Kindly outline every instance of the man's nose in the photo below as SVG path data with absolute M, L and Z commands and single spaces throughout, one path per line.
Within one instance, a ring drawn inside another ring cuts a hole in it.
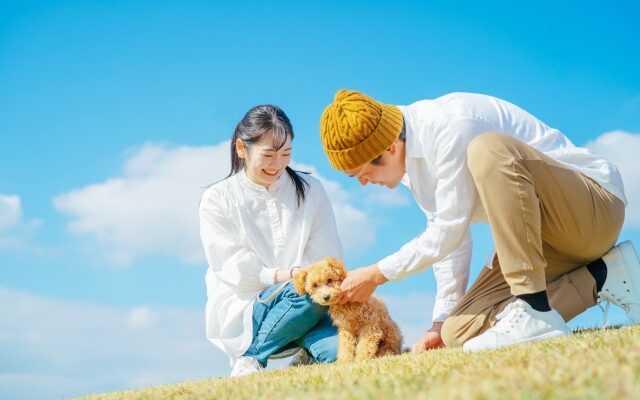
M 370 181 L 367 178 L 361 177 L 356 178 L 358 179 L 359 183 L 363 186 L 364 186 Z

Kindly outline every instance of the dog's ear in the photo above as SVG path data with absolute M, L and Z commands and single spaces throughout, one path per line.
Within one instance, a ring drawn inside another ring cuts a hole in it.
M 329 256 L 326 260 L 332 270 L 336 271 L 338 273 L 340 280 L 344 280 L 346 277 L 346 269 L 344 268 L 344 264 L 339 260 L 335 258 Z
M 295 288 L 296 293 L 300 296 L 304 295 L 307 293 L 305 287 L 306 278 L 308 273 L 306 269 L 300 269 L 293 279 L 293 283 Z

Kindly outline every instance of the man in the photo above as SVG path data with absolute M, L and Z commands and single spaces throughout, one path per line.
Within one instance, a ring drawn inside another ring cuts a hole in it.
M 427 229 L 394 253 L 372 265 L 350 271 L 342 285 L 343 301 L 365 301 L 378 286 L 390 280 L 398 280 L 432 266 L 437 284 L 432 328 L 412 347 L 415 352 L 444 345 L 474 351 L 567 335 L 566 322 L 603 299 L 622 307 L 634 323 L 640 322 L 640 264 L 630 241 L 614 247 L 623 224 L 626 201 L 622 180 L 616 167 L 608 161 L 572 144 L 567 137 L 511 103 L 489 96 L 466 93 L 455 93 L 405 106 L 386 105 L 356 91 L 340 90 L 322 115 L 320 129 L 324 149 L 332 166 L 358 179 L 361 184 L 373 183 L 395 188 L 401 181 L 407 185 L 428 219 Z M 489 222 L 497 252 L 465 295 L 472 246 L 469 227 L 472 222 Z

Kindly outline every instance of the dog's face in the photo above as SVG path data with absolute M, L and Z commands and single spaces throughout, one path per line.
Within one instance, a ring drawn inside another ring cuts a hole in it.
M 294 279 L 294 285 L 298 295 L 308 294 L 315 303 L 322 305 L 328 306 L 336 303 L 339 297 L 340 289 L 340 285 L 346 276 L 346 270 L 341 262 L 333 258 L 327 258 L 304 268 L 298 273 Z

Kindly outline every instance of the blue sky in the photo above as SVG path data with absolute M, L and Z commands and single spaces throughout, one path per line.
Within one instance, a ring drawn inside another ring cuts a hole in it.
M 423 229 L 426 221 L 406 190 L 394 191 L 359 187 L 355 181 L 331 169 L 322 152 L 318 130 L 320 114 L 338 88 L 359 89 L 387 103 L 405 104 L 455 91 L 484 92 L 514 102 L 570 137 L 575 143 L 606 155 L 620 166 L 630 201 L 627 222 L 620 239 L 632 239 L 640 248 L 640 168 L 635 158 L 640 149 L 640 6 L 635 2 L 471 2 L 264 2 L 148 1 L 0 2 L 0 304 L 0 391 L 16 398 L 69 396 L 229 373 L 224 356 L 205 340 L 203 323 L 205 263 L 199 248 L 196 213 L 200 189 L 228 172 L 226 140 L 245 111 L 257 103 L 279 104 L 292 120 L 296 134 L 293 161 L 323 178 L 332 196 L 350 268 L 368 264 L 393 251 Z M 411 341 L 428 325 L 435 283 L 430 271 L 380 289 Z M 491 234 L 486 226 L 476 226 L 472 278 L 491 249 Z M 601 314 L 596 308 L 573 322 L 573 326 L 598 324 Z M 625 322 L 620 312 L 613 314 L 614 321 Z

